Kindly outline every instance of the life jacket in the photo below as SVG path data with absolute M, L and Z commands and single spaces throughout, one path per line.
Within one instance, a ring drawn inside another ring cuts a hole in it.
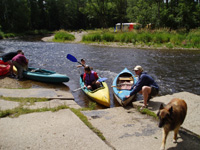
M 97 80 L 95 78 L 94 71 L 90 71 L 92 72 L 90 74 L 86 74 L 85 81 L 86 86 L 87 85 L 91 85 L 93 81 Z

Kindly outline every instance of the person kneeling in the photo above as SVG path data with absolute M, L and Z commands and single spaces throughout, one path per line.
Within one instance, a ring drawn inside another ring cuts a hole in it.
M 84 69 L 85 72 L 83 76 L 83 79 L 85 87 L 87 87 L 88 90 L 94 90 L 100 87 L 100 82 L 98 80 L 99 78 L 96 72 L 92 70 L 91 70 L 89 66 L 86 66 Z

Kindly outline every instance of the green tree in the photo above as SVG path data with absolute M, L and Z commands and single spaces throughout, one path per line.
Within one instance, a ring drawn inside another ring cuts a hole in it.
M 155 6 L 155 2 L 154 4 L 152 0 L 147 1 L 141 0 L 128 0 L 127 17 L 130 23 L 131 22 L 135 22 L 139 23 L 143 25 L 143 27 L 150 23 L 156 23 L 154 22 L 156 17 L 156 15 L 155 17 L 156 11 L 157 6 L 156 8 Z
M 187 32 L 188 31 L 192 28 L 198 27 L 199 23 L 198 19 L 196 18 L 199 18 L 200 13 L 198 13 L 198 8 L 199 8 L 196 2 L 195 1 L 187 0 L 174 0 L 169 2 L 169 7 L 166 7 L 161 13 L 162 18 L 161 19 L 162 25 L 171 29 L 186 28 Z
M 1 10 L 0 14 L 1 16 L 1 22 L 2 28 L 4 31 L 8 31 L 21 32 L 29 29 L 30 19 L 30 9 L 28 8 L 27 1 L 25 0 L 17 0 L 19 1 L 13 0 L 1 0 L 0 4 Z
M 126 15 L 127 5 L 127 0 L 116 0 L 112 1 L 114 2 L 115 9 L 116 11 L 115 16 L 117 19 L 120 24 L 121 22 L 121 31 L 122 29 L 122 23 L 126 22 L 127 18 L 126 20 L 127 13 Z
M 84 14 L 86 15 L 88 20 L 90 24 L 90 27 L 101 27 L 105 28 L 108 27 L 109 22 L 112 21 L 112 18 L 110 18 L 110 14 L 113 12 L 112 7 L 113 9 L 112 3 L 113 5 L 112 1 L 108 0 L 88 0 L 86 4 L 86 6 L 84 10 Z

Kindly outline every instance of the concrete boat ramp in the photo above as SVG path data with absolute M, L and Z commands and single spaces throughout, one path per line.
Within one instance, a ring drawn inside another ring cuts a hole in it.
M 87 117 L 89 122 L 102 133 L 106 140 L 104 141 L 85 125 L 76 114 L 75 114 L 69 109 L 63 109 L 56 112 L 47 111 L 45 112 L 38 112 L 22 115 L 16 118 L 4 117 L 6 118 L 0 118 L 0 150 L 22 150 L 26 149 L 35 150 L 80 150 L 129 150 L 155 150 L 160 148 L 162 137 L 162 129 L 157 127 L 157 121 L 151 117 L 140 113 L 134 107 L 140 106 L 142 102 L 133 102 L 133 107 L 129 106 L 125 108 L 121 107 L 110 108 L 108 109 L 88 111 L 81 111 Z M 167 139 L 166 149 L 171 150 L 186 150 L 190 149 L 195 150 L 199 150 L 200 146 L 200 112 L 199 114 L 200 106 L 200 96 L 185 92 L 153 98 L 149 104 L 149 109 L 154 112 L 157 112 L 161 102 L 164 103 L 168 103 L 172 98 L 176 97 L 184 99 L 187 103 L 188 107 L 188 113 L 185 121 L 182 126 L 184 128 L 180 130 L 177 143 L 173 143 L 173 132 L 170 133 Z M 51 108 L 64 104 L 75 109 L 79 109 L 81 107 L 75 103 L 73 95 L 69 92 L 65 92 L 51 89 L 0 89 L 0 95 L 6 97 L 45 97 L 51 100 L 44 102 L 37 102 L 33 105 L 24 106 L 30 109 L 34 109 L 46 107 Z M 0 109 L 5 111 L 20 106 L 19 102 L 6 101 L 0 97 Z

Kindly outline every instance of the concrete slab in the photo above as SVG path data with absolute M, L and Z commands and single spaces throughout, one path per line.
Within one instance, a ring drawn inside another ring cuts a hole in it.
M 74 100 L 74 98 L 70 91 L 62 91 L 54 89 L 46 89 L 42 88 L 30 89 L 5 89 L 1 88 L 0 91 L 0 95 L 7 97 L 39 97 L 37 98 L 43 97 L 47 98 L 56 99 Z
M 24 108 L 34 109 L 43 108 L 52 108 L 57 107 L 61 105 L 66 105 L 70 107 L 71 108 L 80 109 L 81 107 L 73 100 L 65 100 L 53 99 L 53 100 L 42 102 L 36 102 L 32 105 L 26 104 L 28 105 L 24 105 Z M 19 104 L 21 103 L 17 102 L 9 101 L 0 99 L 0 110 L 14 109 L 15 108 L 21 105 Z
M 134 108 L 128 108 L 118 107 L 116 108 L 112 108 L 103 110 L 85 111 L 83 112 L 88 118 L 92 125 L 97 128 L 102 132 L 109 144 L 117 150 L 152 150 L 159 149 L 161 145 L 162 137 L 162 129 L 157 127 L 157 122 L 147 115 L 143 115 L 135 110 Z M 167 139 L 166 148 L 172 150 L 179 149 L 184 150 L 193 149 L 197 150 L 200 146 L 200 140 L 189 134 L 185 132 L 180 132 L 178 138 L 178 143 L 173 143 L 173 132 L 170 132 Z
M 74 108 L 77 109 L 82 108 L 73 100 L 62 100 L 55 99 L 51 100 L 47 102 L 35 102 L 35 104 L 33 105 L 27 106 L 23 106 L 30 109 L 46 108 L 52 108 L 57 107 L 61 105 L 66 105 L 70 107 L 70 108 Z
M 185 100 L 187 104 L 188 109 L 187 114 L 187 115 L 183 124 L 182 123 L 182 127 L 196 134 L 200 135 L 200 100 L 200 96 L 198 95 L 193 94 L 188 92 L 179 92 L 181 93 L 176 93 L 172 95 L 168 95 L 157 97 L 154 98 L 150 100 L 148 109 L 154 112 L 155 113 L 157 113 L 159 109 L 161 103 L 162 103 L 166 104 L 170 102 L 171 99 L 175 98 L 179 98 Z M 143 101 L 137 101 L 132 103 L 134 107 L 141 106 L 143 105 Z
M 8 101 L 0 99 L 0 110 L 4 110 L 11 109 L 15 108 L 19 106 L 19 103 L 17 102 Z
M 107 150 L 111 150 L 111 148 L 106 144 L 81 121 L 76 115 L 66 108 L 65 110 L 61 110 L 57 112 L 52 112 L 34 113 L 30 114 L 22 115 L 17 118 L 0 118 L 0 132 L 1 130 L 0 139 L 0 149 L 12 150 L 14 149 L 23 150 L 21 149 L 40 150 L 38 149 L 45 150 L 76 150 L 87 150 L 89 149 L 98 150 L 102 149 Z

